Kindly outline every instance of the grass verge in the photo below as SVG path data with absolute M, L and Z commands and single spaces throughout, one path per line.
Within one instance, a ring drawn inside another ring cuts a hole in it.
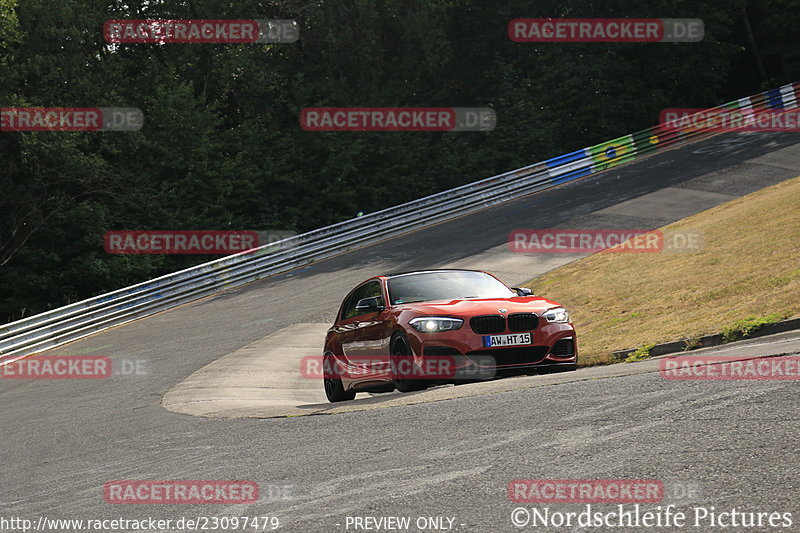
M 556 269 L 523 284 L 538 294 L 557 301 L 569 308 L 578 335 L 581 365 L 610 363 L 612 351 L 683 339 L 689 344 L 700 335 L 723 333 L 727 341 L 745 337 L 761 324 L 800 315 L 800 181 L 798 177 L 734 200 L 666 226 L 662 230 L 693 230 L 701 232 L 704 244 L 699 251 L 687 253 L 598 253 Z

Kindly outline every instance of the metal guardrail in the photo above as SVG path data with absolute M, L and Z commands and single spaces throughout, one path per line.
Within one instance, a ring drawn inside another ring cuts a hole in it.
M 672 130 L 661 125 L 541 162 L 438 193 L 410 202 L 318 229 L 251 250 L 216 260 L 0 326 L 0 365 L 179 305 L 381 240 L 517 198 L 604 170 L 677 144 L 694 141 L 712 134 L 701 131 L 688 132 Z M 740 110 L 744 113 L 766 109 L 795 108 L 800 102 L 800 82 L 728 103 L 713 109 Z

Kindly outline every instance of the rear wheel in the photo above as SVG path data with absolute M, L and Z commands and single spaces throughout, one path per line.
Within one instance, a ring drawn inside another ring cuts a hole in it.
M 345 391 L 341 379 L 335 376 L 334 372 L 336 361 L 332 355 L 326 354 L 324 357 L 323 368 L 328 370 L 329 375 L 324 376 L 324 388 L 328 401 L 333 403 L 343 401 L 354 400 L 356 393 L 353 391 Z
M 424 380 L 418 379 L 411 379 L 407 377 L 409 369 L 413 368 L 414 362 L 411 348 L 408 340 L 404 334 L 400 333 L 394 337 L 391 346 L 391 350 L 392 376 L 395 387 L 401 392 L 409 392 L 425 388 L 426 384 Z M 398 375 L 397 369 L 404 370 Z

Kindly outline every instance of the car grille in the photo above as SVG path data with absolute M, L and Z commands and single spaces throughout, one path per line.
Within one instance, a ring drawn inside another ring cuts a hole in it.
M 535 329 L 538 325 L 538 316 L 533 313 L 517 313 L 508 315 L 508 326 L 511 331 L 530 331 Z
M 574 355 L 574 339 L 561 339 L 555 343 L 550 351 L 551 355 L 562 357 L 566 357 Z
M 494 358 L 496 366 L 510 365 L 533 364 L 541 362 L 544 358 L 548 350 L 548 346 L 526 346 L 524 347 L 509 347 L 489 349 L 471 351 L 466 354 L 471 355 L 490 356 Z
M 506 323 L 505 318 L 500 315 L 486 315 L 482 316 L 477 316 L 470 319 L 470 326 L 475 333 L 482 334 L 490 334 L 501 333 L 505 331 Z

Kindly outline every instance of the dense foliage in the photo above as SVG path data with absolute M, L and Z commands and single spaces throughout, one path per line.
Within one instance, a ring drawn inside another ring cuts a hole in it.
M 196 229 L 309 230 L 524 165 L 653 125 L 661 108 L 709 106 L 800 79 L 798 0 L 490 0 L 161 0 L 0 0 L 0 105 L 141 107 L 147 123 L 139 132 L 0 132 L 0 320 L 15 319 L 210 259 L 206 256 L 108 255 L 101 246 L 102 235 L 109 229 Z M 300 40 L 293 44 L 267 45 L 109 45 L 102 38 L 103 21 L 112 18 L 291 18 L 300 21 Z M 499 120 L 493 132 L 435 133 L 324 133 L 303 131 L 297 122 L 301 109 L 314 106 L 492 106 Z M 701 43 L 603 44 L 518 44 L 507 39 L 507 23 L 515 17 L 687 17 L 704 19 L 706 34 Z

